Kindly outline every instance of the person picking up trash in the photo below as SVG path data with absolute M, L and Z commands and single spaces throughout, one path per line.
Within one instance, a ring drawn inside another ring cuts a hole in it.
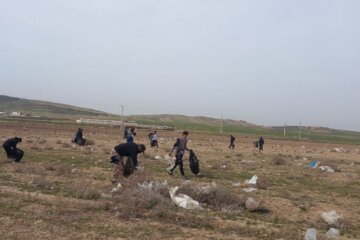
M 259 151 L 263 151 L 263 147 L 265 143 L 265 142 L 262 136 L 259 138 L 258 144 L 259 146 Z
M 16 161 L 14 162 L 19 162 L 23 157 L 24 153 L 25 152 L 17 148 L 17 144 L 22 142 L 22 138 L 15 137 L 7 140 L 3 143 L 3 147 L 5 150 L 8 158 L 10 159 L 14 159 Z
M 229 149 L 234 149 L 235 147 L 235 143 L 234 145 L 235 139 L 236 138 L 232 135 L 230 135 L 230 142 Z
M 83 136 L 83 129 L 81 128 L 79 128 L 72 141 L 74 143 L 79 145 L 80 146 L 84 146 L 86 141 L 85 137 L 84 139 Z
M 176 154 L 176 159 L 174 167 L 168 171 L 169 176 L 173 175 L 173 172 L 176 167 L 179 166 L 180 172 L 183 178 L 186 179 L 188 178 L 185 175 L 183 167 L 183 157 L 185 153 L 185 151 L 191 151 L 191 149 L 188 149 L 187 146 L 187 138 L 189 134 L 186 130 L 182 134 L 182 138 L 177 139 L 176 143 L 174 145 L 169 155 L 170 157 L 174 151 L 175 149 L 176 151 L 175 156 Z
M 124 143 L 118 145 L 114 147 L 116 154 L 111 157 L 111 162 L 117 164 L 117 165 L 114 172 L 114 180 L 115 180 L 119 178 L 121 174 L 122 175 L 126 177 L 132 174 L 133 171 L 138 168 L 138 164 L 137 155 L 140 153 L 144 153 L 146 149 L 145 145 L 141 144 L 129 143 Z M 123 158 L 128 156 L 128 160 L 124 164 Z

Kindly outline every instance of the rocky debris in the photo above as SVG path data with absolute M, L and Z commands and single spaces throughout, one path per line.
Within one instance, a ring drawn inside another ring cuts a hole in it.
M 326 223 L 330 225 L 334 225 L 337 224 L 338 220 L 342 218 L 341 216 L 336 213 L 336 211 L 332 211 L 328 212 L 323 212 L 321 216 L 322 216 L 322 218 Z
M 255 200 L 251 197 L 249 197 L 246 202 L 245 205 L 246 209 L 248 209 L 250 211 L 254 211 L 258 209 L 260 205 L 260 202 L 259 202 Z
M 314 240 L 318 239 L 316 237 L 317 233 L 316 229 L 312 228 L 308 228 L 310 229 L 307 229 L 304 240 Z
M 340 231 L 334 228 L 330 228 L 328 232 L 325 234 L 325 238 L 331 240 L 339 240 L 340 238 Z

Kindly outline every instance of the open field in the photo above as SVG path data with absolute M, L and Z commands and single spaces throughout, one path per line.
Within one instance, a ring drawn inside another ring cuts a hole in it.
M 110 150 L 122 140 L 122 133 L 119 128 L 94 126 L 85 127 L 84 134 L 86 138 L 94 141 L 94 146 L 76 147 L 69 142 L 77 128 L 74 124 L 60 123 L 21 121 L 17 122 L 3 121 L 0 125 L 0 140 L 15 136 L 23 137 L 23 143 L 18 146 L 25 151 L 25 159 L 16 165 L 8 161 L 3 152 L 0 159 L 0 236 L 4 239 L 265 239 L 303 239 L 307 228 L 315 227 L 321 236 L 330 228 L 321 218 L 321 212 L 334 210 L 344 217 L 335 227 L 341 230 L 342 239 L 360 239 L 360 145 L 355 145 L 265 139 L 265 153 L 259 153 L 252 147 L 253 137 L 237 137 L 235 151 L 228 150 L 228 137 L 211 133 L 191 133 L 189 147 L 195 150 L 201 163 L 203 179 L 190 174 L 186 158 L 183 164 L 191 182 L 186 182 L 180 178 L 178 169 L 171 178 L 167 173 L 168 162 L 164 160 L 154 160 L 154 156 L 162 156 L 169 151 L 179 132 L 160 132 L 160 149 L 147 149 L 145 156 L 139 155 L 140 164 L 143 168 L 127 179 L 122 180 L 123 187 L 110 198 L 110 190 L 114 187 L 111 183 L 113 165 L 109 163 Z M 205 210 L 185 210 L 172 205 L 166 191 L 156 192 L 141 190 L 136 183 L 168 180 L 169 187 L 181 186 L 180 190 L 197 200 L 206 202 Z M 245 193 L 242 186 L 234 187 L 234 183 L 243 182 L 256 174 L 261 180 L 258 190 L 252 193 Z M 319 160 L 321 165 L 329 165 L 337 170 L 333 173 L 322 172 L 318 169 L 309 169 L 304 167 L 312 160 Z M 249 196 L 261 201 L 262 210 L 253 212 L 244 208 L 244 202 Z M 206 198 L 194 190 L 198 186 L 207 186 L 216 183 L 216 190 Z M 138 131 L 136 142 L 149 144 L 147 138 L 148 131 Z M 338 153 L 334 148 L 342 148 Z

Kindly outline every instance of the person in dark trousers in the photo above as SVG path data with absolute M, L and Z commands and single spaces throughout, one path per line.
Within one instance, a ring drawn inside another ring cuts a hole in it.
M 79 146 L 84 146 L 86 141 L 85 137 L 84 139 L 83 136 L 83 129 L 81 128 L 79 128 L 73 140 L 71 141 L 74 142 L 76 144 L 81 145 Z
M 185 153 L 185 151 L 191 151 L 191 149 L 188 149 L 187 146 L 187 138 L 189 134 L 186 130 L 182 134 L 182 138 L 177 139 L 177 140 L 172 149 L 169 155 L 171 156 L 174 150 L 176 150 L 176 159 L 174 167 L 168 171 L 169 176 L 173 175 L 173 172 L 176 167 L 179 166 L 180 172 L 183 178 L 187 179 L 184 172 L 183 165 L 183 156 Z
M 265 142 L 262 136 L 259 138 L 258 144 L 259 146 L 259 151 L 263 151 L 263 146 L 265 143 Z
M 229 149 L 234 149 L 235 147 L 235 143 L 234 145 L 235 139 L 236 138 L 232 135 L 230 135 L 230 144 Z
M 17 144 L 21 143 L 22 142 L 22 138 L 15 137 L 7 140 L 3 143 L 3 148 L 4 148 L 8 158 L 11 159 L 15 159 L 15 162 L 19 162 L 22 158 L 24 154 L 24 152 L 20 149 L 17 148 Z
M 135 128 L 131 128 L 127 136 L 127 143 L 134 143 L 134 138 L 136 135 Z
M 154 132 L 151 136 L 151 147 L 158 147 L 156 148 L 160 147 L 158 145 L 158 136 L 156 131 L 154 131 Z
M 145 145 L 141 144 L 129 143 L 124 143 L 118 145 L 114 147 L 115 151 L 118 155 L 116 156 L 111 157 L 111 162 L 116 164 L 116 165 L 113 177 L 113 182 L 116 182 L 120 177 L 122 175 L 126 177 L 130 175 L 133 171 L 134 170 L 138 168 L 138 165 L 137 154 L 145 152 L 146 148 Z M 128 160 L 125 164 L 123 160 L 124 157 L 128 157 Z
M 138 164 L 137 155 L 144 152 L 146 148 L 145 145 L 141 144 L 131 143 L 124 143 L 118 145 L 114 148 L 116 152 L 120 157 L 120 158 L 125 157 L 130 157 L 133 163 L 135 170 L 138 166 Z

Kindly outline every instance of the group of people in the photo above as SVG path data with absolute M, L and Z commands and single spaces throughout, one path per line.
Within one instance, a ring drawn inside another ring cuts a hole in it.
M 116 165 L 113 178 L 113 182 L 115 182 L 122 176 L 126 177 L 132 174 L 136 170 L 138 169 L 138 161 L 137 157 L 139 153 L 145 153 L 146 148 L 144 144 L 136 144 L 133 139 L 136 135 L 135 128 L 126 128 L 124 134 L 126 142 L 115 146 L 111 159 L 111 163 L 117 164 Z M 190 152 L 192 154 L 193 158 L 196 157 L 193 151 L 187 147 L 189 132 L 183 131 L 181 137 L 176 140 L 169 154 L 170 158 L 175 151 L 175 163 L 169 171 L 168 169 L 168 173 L 171 177 L 175 169 L 179 167 L 182 178 L 187 179 L 183 166 L 183 158 L 186 152 Z M 3 146 L 9 159 L 13 159 L 18 162 L 24 157 L 24 151 L 17 148 L 17 144 L 21 143 L 22 139 L 18 137 L 15 137 L 4 141 Z M 86 140 L 83 135 L 83 129 L 79 127 L 72 141 L 72 142 L 81 146 L 85 146 Z M 158 147 L 158 133 L 155 131 L 148 134 L 151 147 Z M 265 142 L 262 136 L 259 140 L 254 142 L 255 147 L 262 151 Z M 235 149 L 235 137 L 230 134 L 230 149 Z M 124 157 L 128 157 L 126 161 L 124 161 Z M 195 168 L 199 168 L 199 166 L 195 166 Z
M 254 147 L 259 149 L 259 151 L 263 151 L 263 147 L 265 143 L 264 138 L 261 136 L 258 141 L 253 142 L 254 146 Z M 230 135 L 230 142 L 229 149 L 235 149 L 235 142 L 236 138 L 232 135 Z

